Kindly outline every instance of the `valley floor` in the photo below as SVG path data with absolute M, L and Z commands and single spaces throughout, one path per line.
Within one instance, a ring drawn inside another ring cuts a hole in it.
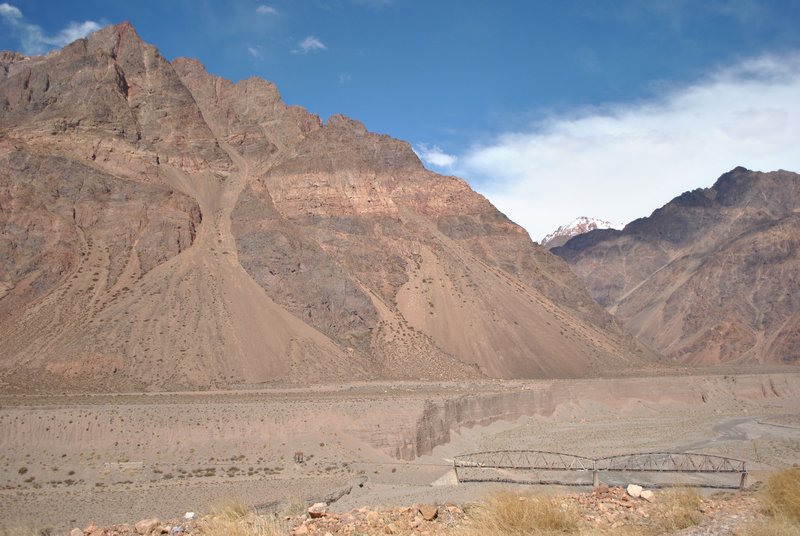
M 282 512 L 293 503 L 325 501 L 335 513 L 366 507 L 380 511 L 420 503 L 461 504 L 480 499 L 503 484 L 452 484 L 452 456 L 467 452 L 509 449 L 556 451 L 590 457 L 653 451 L 693 451 L 746 460 L 752 485 L 773 471 L 800 463 L 800 373 L 775 373 L 592 380 L 503 381 L 472 383 L 379 383 L 265 391 L 104 395 L 0 396 L 0 526 L 24 525 L 62 530 L 91 523 L 105 525 L 132 523 L 144 518 L 177 519 L 188 511 L 208 512 L 215 504 L 235 498 L 261 512 Z

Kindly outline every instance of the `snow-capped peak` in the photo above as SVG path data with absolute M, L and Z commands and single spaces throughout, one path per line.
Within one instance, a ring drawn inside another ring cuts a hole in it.
M 541 245 L 548 249 L 560 246 L 566 243 L 572 237 L 597 229 L 620 229 L 625 225 L 612 223 L 608 221 L 589 217 L 581 216 L 566 225 L 561 226 L 557 229 L 544 237 L 541 241 Z

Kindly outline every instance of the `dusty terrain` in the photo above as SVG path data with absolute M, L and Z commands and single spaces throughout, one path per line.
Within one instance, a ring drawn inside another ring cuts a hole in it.
M 147 517 L 178 518 L 186 511 L 205 510 L 222 499 L 237 498 L 264 511 L 278 510 L 292 500 L 333 500 L 332 509 L 405 506 L 421 502 L 470 501 L 498 486 L 489 484 L 452 485 L 450 461 L 455 454 L 479 450 L 524 449 L 559 451 L 586 456 L 669 450 L 689 450 L 746 459 L 753 483 L 767 471 L 800 463 L 800 374 L 783 372 L 771 374 L 692 376 L 651 378 L 421 384 L 356 384 L 305 389 L 200 393 L 37 396 L 3 396 L 0 402 L 0 518 L 6 523 L 25 522 L 62 529 L 91 523 L 131 523 Z M 294 462 L 296 451 L 303 451 L 304 463 Z

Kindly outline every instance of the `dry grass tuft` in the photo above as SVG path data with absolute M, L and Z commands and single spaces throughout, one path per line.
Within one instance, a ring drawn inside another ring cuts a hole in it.
M 306 502 L 300 497 L 296 495 L 293 495 L 289 497 L 285 507 L 284 508 L 284 514 L 287 515 L 296 516 L 301 515 L 306 513 L 308 506 Z
M 795 467 L 773 474 L 766 482 L 760 494 L 760 500 L 764 511 L 769 517 L 762 522 L 751 525 L 746 532 L 747 536 L 800 536 L 800 467 Z
M 777 472 L 767 480 L 761 495 L 761 501 L 767 513 L 775 517 L 783 517 L 800 525 L 800 466 Z
M 702 499 L 700 494 L 697 490 L 685 489 L 672 489 L 659 494 L 657 500 L 657 508 L 652 518 L 653 528 L 659 531 L 671 531 L 680 530 L 700 524 L 705 518 L 700 510 Z
M 784 517 L 772 517 L 762 522 L 751 525 L 747 527 L 744 533 L 747 536 L 800 536 L 800 525 Z
M 498 492 L 489 497 L 487 501 L 474 509 L 474 513 L 470 515 L 470 523 L 464 525 L 462 532 L 465 536 L 480 535 L 490 536 L 499 535 L 539 535 L 576 534 L 580 531 L 578 512 L 562 505 L 558 499 L 544 496 L 523 496 L 510 492 Z
M 279 521 L 272 517 L 256 515 L 250 508 L 240 501 L 232 500 L 215 507 L 210 515 L 203 516 L 198 523 L 199 533 L 210 536 L 282 536 L 286 534 L 286 529 Z
M 45 533 L 47 533 L 47 529 L 38 530 L 26 524 L 17 524 L 19 525 L 0 526 L 0 536 L 40 536 Z

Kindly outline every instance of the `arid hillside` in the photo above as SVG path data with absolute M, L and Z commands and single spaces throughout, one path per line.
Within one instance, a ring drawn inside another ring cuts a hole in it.
M 199 62 L 183 58 L 170 63 L 125 23 L 107 28 L 40 58 L 0 52 L 0 381 L 6 390 L 167 390 L 280 383 L 399 378 L 544 377 L 583 376 L 645 366 L 654 355 L 637 344 L 589 295 L 564 262 L 533 243 L 527 234 L 460 179 L 426 171 L 407 143 L 367 131 L 359 122 L 337 115 L 324 122 L 300 107 L 284 105 L 274 85 L 256 78 L 233 83 L 208 74 Z
M 553 252 L 565 259 L 585 282 L 592 296 L 623 322 L 634 335 L 676 361 L 693 364 L 713 364 L 721 362 L 800 363 L 800 251 L 800 175 L 785 171 L 763 173 L 737 168 L 720 177 L 712 187 L 684 193 L 648 217 L 634 221 L 621 230 L 597 230 L 574 238 Z

